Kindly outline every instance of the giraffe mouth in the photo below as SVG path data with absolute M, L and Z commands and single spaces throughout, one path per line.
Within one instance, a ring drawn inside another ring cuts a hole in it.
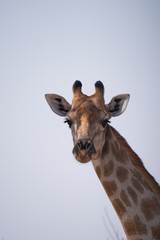
M 80 163 L 85 163 L 89 162 L 92 158 L 92 155 L 96 153 L 96 150 L 91 140 L 89 139 L 82 139 L 84 140 L 79 140 L 74 147 L 72 153 L 73 151 L 73 154 L 77 161 L 82 162 Z

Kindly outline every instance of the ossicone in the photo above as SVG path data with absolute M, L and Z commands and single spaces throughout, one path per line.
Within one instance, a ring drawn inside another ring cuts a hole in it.
M 104 95 L 104 86 L 102 82 L 101 81 L 97 81 L 95 84 L 95 92 L 96 90 L 95 94 L 98 94 L 96 93 L 103 95 Z
M 83 93 L 81 92 L 82 84 L 79 80 L 76 80 L 73 85 L 73 92 L 74 94 L 79 93 Z

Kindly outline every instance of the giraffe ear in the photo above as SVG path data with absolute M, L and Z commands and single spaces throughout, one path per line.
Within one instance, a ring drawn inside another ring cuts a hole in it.
M 130 97 L 130 95 L 128 94 L 120 94 L 122 95 L 118 95 L 114 97 L 113 97 L 109 104 L 106 105 L 106 108 L 107 112 L 110 116 L 111 117 L 115 117 L 121 115 L 125 110 L 128 104 Z
M 71 107 L 71 105 L 61 96 L 54 94 L 46 94 L 45 96 L 46 100 L 48 103 L 53 112 L 60 116 L 66 116 L 67 112 L 70 111 Z

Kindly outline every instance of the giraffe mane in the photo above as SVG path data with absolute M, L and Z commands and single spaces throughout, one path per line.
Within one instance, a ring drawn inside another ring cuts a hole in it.
M 137 169 L 142 176 L 146 179 L 146 181 L 151 189 L 156 193 L 160 200 L 160 188 L 159 184 L 155 181 L 154 177 L 146 170 L 142 161 L 139 157 L 131 148 L 127 142 L 114 128 L 110 126 L 113 133 L 116 138 L 120 144 L 124 148 L 131 160 L 133 164 Z

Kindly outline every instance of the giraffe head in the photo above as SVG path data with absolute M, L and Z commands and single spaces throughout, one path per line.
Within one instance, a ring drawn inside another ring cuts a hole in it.
M 45 96 L 47 101 L 53 112 L 61 116 L 65 116 L 66 118 L 65 122 L 67 123 L 71 129 L 74 143 L 73 154 L 78 161 L 82 163 L 88 162 L 92 159 L 96 159 L 102 151 L 104 145 L 108 122 L 111 117 L 118 116 L 124 112 L 127 106 L 129 99 L 129 94 L 123 94 L 113 97 L 109 104 L 105 104 L 104 97 L 104 87 L 102 81 L 97 81 L 95 84 L 95 93 L 89 97 L 81 92 L 82 85 L 80 81 L 76 81 L 73 85 L 73 97 L 72 104 L 69 104 L 63 97 L 56 94 L 46 94 Z

